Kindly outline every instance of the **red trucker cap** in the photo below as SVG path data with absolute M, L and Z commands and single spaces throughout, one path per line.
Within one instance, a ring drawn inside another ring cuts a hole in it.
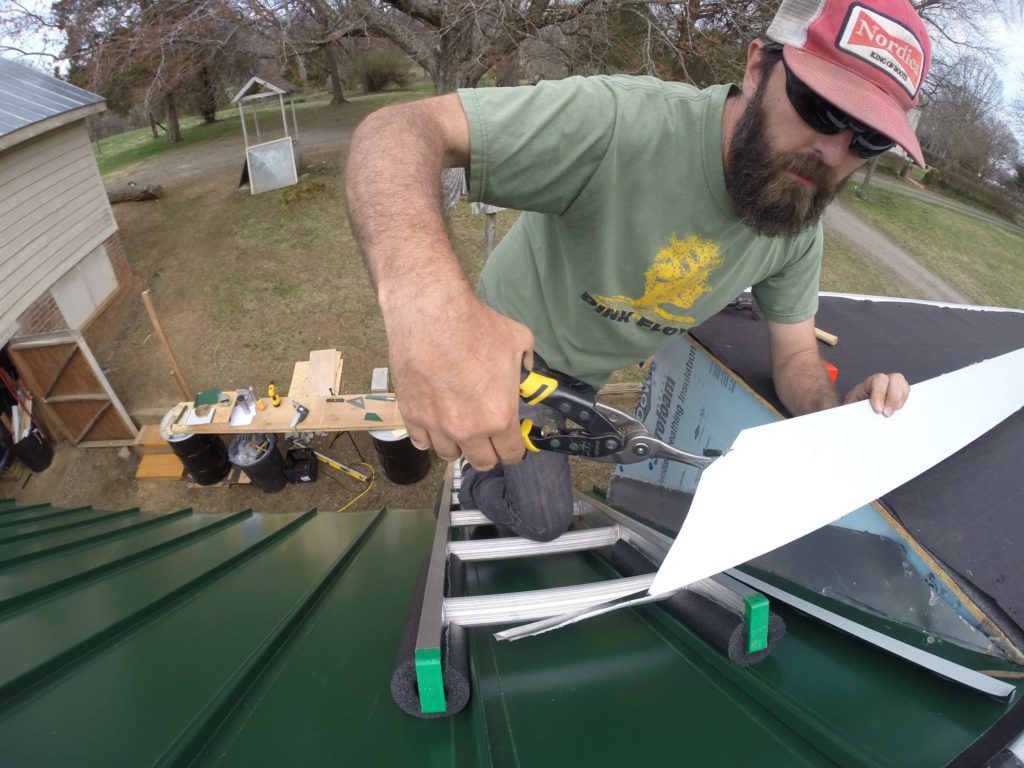
M 921 87 L 929 69 L 931 56 L 930 43 L 924 24 L 908 0 L 784 0 L 767 31 L 767 37 L 784 45 L 783 55 L 792 72 L 809 87 L 825 99 L 863 124 L 885 135 L 901 146 L 919 166 L 925 167 L 924 158 L 909 117 L 910 110 L 918 104 Z

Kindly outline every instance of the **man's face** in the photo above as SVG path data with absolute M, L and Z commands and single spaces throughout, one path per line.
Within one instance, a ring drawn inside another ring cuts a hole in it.
M 827 206 L 843 188 L 851 172 L 863 162 L 841 148 L 830 147 L 823 153 L 820 147 L 826 142 L 850 142 L 847 132 L 830 137 L 818 134 L 799 118 L 788 101 L 782 84 L 781 100 L 776 92 L 780 87 L 779 77 L 782 66 L 778 63 L 755 91 L 737 123 L 727 154 L 725 178 L 726 186 L 738 214 L 745 223 L 760 234 L 768 236 L 794 236 L 817 222 Z

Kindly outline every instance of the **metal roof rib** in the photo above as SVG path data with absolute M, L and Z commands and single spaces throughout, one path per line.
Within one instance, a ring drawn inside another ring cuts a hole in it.
M 85 106 L 104 103 L 103 97 L 58 79 L 47 74 L 9 60 L 0 58 L 0 138 L 36 123 Z

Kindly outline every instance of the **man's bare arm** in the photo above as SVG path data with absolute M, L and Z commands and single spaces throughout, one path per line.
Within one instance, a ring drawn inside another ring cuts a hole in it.
M 521 460 L 524 451 L 517 418 L 520 366 L 532 364 L 533 337 L 528 328 L 490 309 L 478 299 L 463 272 L 446 233 L 440 198 L 441 167 L 466 166 L 469 155 L 469 127 L 456 94 L 380 110 L 370 115 L 354 134 L 346 172 L 346 190 L 351 224 L 375 285 L 389 340 L 389 357 L 399 406 L 411 438 L 417 445 L 431 445 L 442 458 L 453 459 L 463 452 L 478 469 Z
M 793 415 L 801 415 L 840 405 L 839 395 L 828 377 L 818 351 L 814 331 L 814 319 L 809 319 L 800 323 L 786 324 L 769 322 L 769 329 L 773 379 L 778 397 Z M 869 398 L 874 412 L 889 416 L 904 405 L 909 395 L 910 387 L 901 373 L 876 373 L 854 386 L 841 401 L 846 404 Z

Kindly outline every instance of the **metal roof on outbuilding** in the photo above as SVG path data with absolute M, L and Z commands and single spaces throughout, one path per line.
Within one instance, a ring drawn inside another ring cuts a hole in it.
M 46 122 L 58 117 L 53 128 L 103 110 L 105 101 L 103 97 L 31 68 L 0 57 L 0 149 L 4 149 L 40 133 L 47 128 Z

